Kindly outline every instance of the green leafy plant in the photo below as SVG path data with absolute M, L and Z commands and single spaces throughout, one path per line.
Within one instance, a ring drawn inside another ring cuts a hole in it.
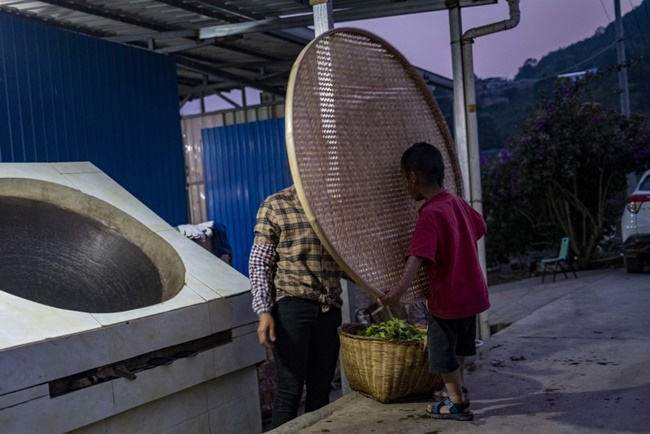
M 412 325 L 401 319 L 394 318 L 378 324 L 372 324 L 357 334 L 361 336 L 403 340 L 410 341 L 423 341 L 426 336 L 426 332 Z

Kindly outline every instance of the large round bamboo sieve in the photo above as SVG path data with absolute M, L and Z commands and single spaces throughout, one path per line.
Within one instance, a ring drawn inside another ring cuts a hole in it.
M 346 28 L 326 32 L 310 43 L 301 53 L 293 67 L 288 87 L 286 109 L 286 139 L 291 171 L 301 203 L 319 239 L 339 264 L 357 284 L 374 295 L 380 296 L 398 283 L 404 268 L 405 255 L 417 218 L 418 203 L 414 202 L 405 190 L 400 171 L 400 159 L 404 151 L 414 143 L 424 141 L 437 146 L 443 154 L 446 169 L 444 186 L 453 193 L 462 195 L 462 178 L 454 146 L 444 119 L 432 94 L 417 72 L 399 52 L 381 39 L 365 31 Z M 426 274 L 421 270 L 413 284 L 402 298 L 403 303 L 422 300 L 428 291 Z

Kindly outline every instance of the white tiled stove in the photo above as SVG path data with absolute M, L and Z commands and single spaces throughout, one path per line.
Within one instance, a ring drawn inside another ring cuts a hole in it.
M 61 195 L 72 204 L 83 202 L 118 209 L 115 220 L 128 221 L 132 218 L 146 230 L 131 235 L 135 245 L 156 242 L 155 246 L 170 246 L 182 263 L 184 273 L 179 286 L 161 302 L 130 310 L 98 313 L 69 310 L 42 304 L 0 290 L 0 430 L 4 433 L 94 432 L 109 433 L 142 432 L 175 432 L 175 427 L 201 427 L 200 432 L 261 432 L 256 364 L 265 360 L 265 352 L 258 342 L 255 330 L 256 317 L 251 310 L 248 279 L 201 247 L 183 236 L 92 164 L 87 162 L 69 163 L 0 163 L 0 195 L 25 195 L 51 201 Z M 135 380 L 112 375 L 88 385 L 85 378 L 105 367 L 128 366 L 132 361 L 163 356 L 168 364 L 151 366 L 135 371 Z M 93 216 L 112 227 L 111 214 L 107 211 Z M 178 349 L 191 349 L 198 345 L 197 351 L 185 351 L 189 356 L 169 356 Z M 67 381 L 78 385 L 62 392 L 52 393 Z M 30 187 L 14 191 L 23 182 Z M 148 247 L 153 256 L 161 249 Z M 164 278 L 166 266 L 160 266 Z

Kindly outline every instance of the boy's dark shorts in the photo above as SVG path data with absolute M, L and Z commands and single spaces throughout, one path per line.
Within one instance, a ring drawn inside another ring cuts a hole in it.
M 476 315 L 464 318 L 456 319 L 442 319 L 427 313 L 427 334 L 429 362 L 429 371 L 432 373 L 446 373 L 451 372 L 459 368 L 457 356 L 474 356 L 476 353 L 476 347 L 475 343 L 476 335 Z

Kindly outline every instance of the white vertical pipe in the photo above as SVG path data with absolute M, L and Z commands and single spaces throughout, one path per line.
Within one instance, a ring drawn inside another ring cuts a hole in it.
M 315 5 L 315 1 L 309 2 L 313 5 L 314 25 L 314 32 L 316 37 L 329 30 L 334 29 L 332 0 L 327 0 L 323 2 L 320 0 L 315 0 L 320 2 Z M 343 323 L 349 323 L 354 321 L 352 309 L 354 304 L 350 286 L 347 280 L 341 279 L 342 292 L 341 296 L 344 301 L 344 305 L 342 309 L 342 319 Z M 342 395 L 346 395 L 352 393 L 344 368 L 341 354 L 339 357 L 340 367 Z
M 630 109 L 629 92 L 627 75 L 626 56 L 624 42 L 624 33 L 621 14 L 620 0 L 614 0 L 615 12 L 615 26 L 617 50 L 617 57 L 619 70 L 618 79 L 619 77 L 621 114 L 628 117 L 630 116 Z
M 314 28 L 315 36 L 318 36 L 323 33 L 334 28 L 333 15 L 333 9 L 332 0 L 328 0 L 323 2 L 321 1 L 316 4 L 313 4 Z
M 467 147 L 470 185 L 470 203 L 474 209 L 482 214 L 482 195 L 480 173 L 480 156 L 478 132 L 477 107 L 475 89 L 475 78 L 473 66 L 473 56 L 472 43 L 462 45 L 464 90 L 465 96 L 465 111 L 467 130 Z
M 455 142 L 463 180 L 463 188 L 465 200 L 471 200 L 470 193 L 469 162 L 467 148 L 467 126 L 465 106 L 465 91 L 464 87 L 462 45 L 461 41 L 462 33 L 462 20 L 460 7 L 456 3 L 456 6 L 449 9 L 450 36 L 451 46 L 453 78 L 453 109 Z
M 614 0 L 615 16 L 615 25 L 617 52 L 617 61 L 619 69 L 618 75 L 620 91 L 620 107 L 621 113 L 628 118 L 630 115 L 630 107 L 628 82 L 626 60 L 626 55 L 624 41 L 624 33 L 621 12 L 620 0 Z M 636 173 L 632 172 L 627 174 L 627 191 L 628 195 L 634 191 L 638 180 Z
M 480 152 L 478 134 L 477 107 L 475 89 L 475 79 L 473 63 L 473 53 L 472 46 L 474 38 L 510 29 L 518 25 L 520 19 L 519 0 L 508 0 L 510 19 L 468 30 L 462 35 L 461 52 L 462 60 L 461 65 L 464 91 L 462 104 L 465 118 L 467 165 L 469 177 L 469 189 L 465 194 L 474 209 L 483 215 L 480 158 Z M 479 337 L 484 340 L 490 336 L 489 320 L 486 312 L 478 316 Z M 485 277 L 487 280 L 487 269 L 485 247 L 485 241 L 483 237 L 478 244 L 479 260 Z M 457 76 L 454 72 L 454 82 Z
M 452 54 L 454 105 L 455 140 L 463 181 L 464 198 L 476 209 L 473 199 L 476 192 L 473 183 L 473 175 L 480 174 L 480 165 L 477 172 L 473 166 L 472 159 L 478 160 L 471 151 L 470 140 L 474 138 L 474 143 L 478 143 L 477 129 L 475 123 L 477 118 L 473 119 L 474 124 L 470 124 L 467 107 L 467 90 L 471 92 L 470 98 L 475 101 L 473 67 L 471 46 L 466 56 L 465 47 L 462 43 L 462 22 L 461 11 L 459 7 L 449 9 Z M 489 323 L 487 313 L 478 314 L 477 334 L 480 339 L 487 339 L 490 335 Z M 478 252 L 481 268 L 486 279 L 485 243 L 483 237 L 478 244 Z M 482 206 L 480 200 L 480 178 L 479 181 L 479 207 L 477 211 L 482 214 Z M 469 59 L 469 66 L 464 63 Z
M 483 216 L 480 158 L 478 131 L 477 111 L 475 91 L 475 80 L 473 64 L 473 56 L 472 43 L 462 45 L 464 77 L 466 121 L 467 125 L 467 146 L 469 165 L 470 191 L 469 193 L 471 206 Z M 490 338 L 490 328 L 488 314 L 485 312 L 478 315 L 478 337 L 483 340 Z M 487 266 L 486 259 L 485 236 L 478 241 L 478 255 L 480 264 L 484 277 L 487 282 Z

